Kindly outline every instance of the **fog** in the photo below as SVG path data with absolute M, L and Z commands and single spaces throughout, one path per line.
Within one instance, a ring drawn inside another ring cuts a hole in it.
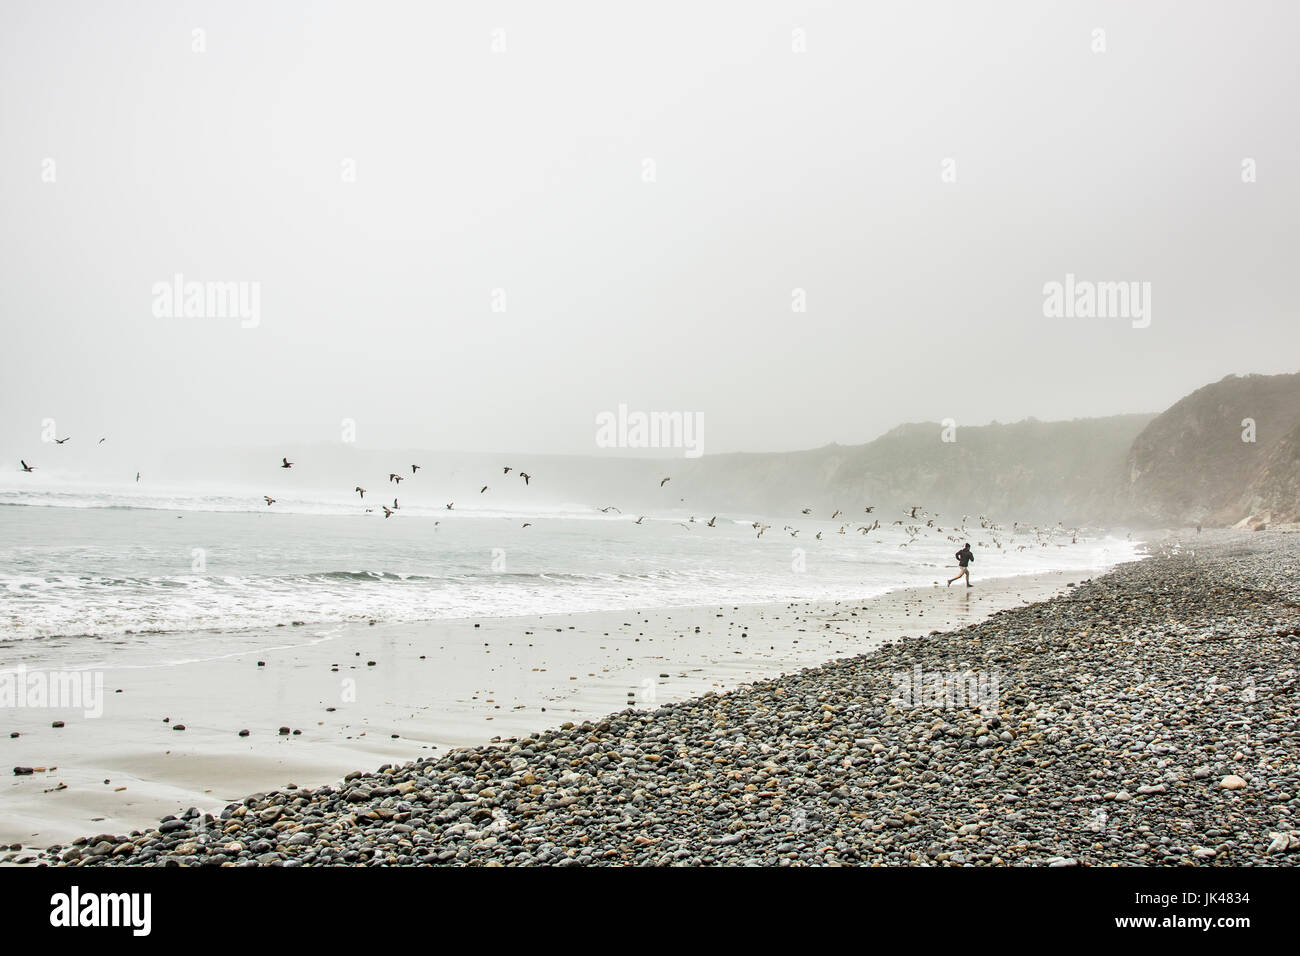
M 1298 249 L 1297 7 L 1279 3 L 746 3 L 17 3 L 0 6 L 1 455 L 53 467 L 47 433 L 138 450 L 338 442 L 348 428 L 357 446 L 548 454 L 634 454 L 596 445 L 596 417 L 619 408 L 700 416 L 706 455 L 868 441 L 901 421 L 953 419 L 964 424 L 1160 411 L 1192 389 L 1230 373 L 1294 371 L 1300 343 L 1290 286 Z M 1122 316 L 1045 315 L 1044 285 L 1068 280 L 1146 284 L 1147 325 Z M 182 282 L 238 283 L 257 313 L 189 315 L 158 300 L 178 275 Z

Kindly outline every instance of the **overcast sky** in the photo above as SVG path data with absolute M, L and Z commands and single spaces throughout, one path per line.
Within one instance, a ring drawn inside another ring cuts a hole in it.
M 78 438 L 221 445 L 336 439 L 350 417 L 361 445 L 593 454 L 596 414 L 617 408 L 702 413 L 705 452 L 790 449 L 869 440 L 901 421 L 952 418 L 961 424 L 1162 410 L 1191 389 L 1229 374 L 1300 369 L 1294 277 L 1300 245 L 1300 72 L 1295 68 L 1300 6 L 1292 3 L 718 3 L 69 2 L 0 4 L 0 451 L 38 456 L 42 419 Z M 1150 327 L 1119 318 L 1045 318 L 1043 286 L 1072 273 L 1081 280 L 1150 282 Z M 260 319 L 156 316 L 155 285 L 180 274 L 188 281 L 258 283 Z M 1253 160 L 1257 182 L 1243 182 L 1243 160 Z

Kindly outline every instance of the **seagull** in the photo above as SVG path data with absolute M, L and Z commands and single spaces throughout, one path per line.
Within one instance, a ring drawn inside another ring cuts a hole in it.
M 107 438 L 102 437 L 97 443 L 97 444 L 101 444 L 105 442 Z
M 489 489 L 487 488 L 490 487 L 486 485 L 481 488 L 480 493 L 481 494 L 485 492 Z
M 805 508 L 801 510 L 801 514 L 808 515 L 812 512 L 810 508 Z
M 275 503 L 276 499 L 274 499 L 269 496 L 264 496 L 264 500 L 266 501 L 267 507 Z
M 141 475 L 138 471 L 135 480 L 138 483 L 140 480 Z
M 645 517 L 646 516 L 640 516 L 634 523 L 638 525 L 639 525 L 644 521 Z
M 526 485 L 528 485 L 531 477 L 529 474 L 522 471 L 519 473 L 520 477 L 524 479 Z
M 398 510 L 399 506 L 398 505 L 398 500 L 395 496 L 393 503 L 393 510 Z
M 29 466 L 25 461 L 20 459 L 20 463 L 24 472 L 31 472 L 35 470 L 35 466 Z M 137 476 L 137 482 L 138 480 L 138 474 Z
M 707 526 L 711 528 L 715 527 L 716 515 L 707 522 Z
M 599 509 L 603 513 L 607 513 L 611 511 L 621 514 L 620 510 L 614 506 L 609 506 Z
M 662 479 L 660 483 L 661 489 L 667 482 L 671 480 L 671 476 Z
M 762 525 L 759 529 L 756 537 L 761 538 L 764 532 L 770 529 L 770 525 Z
M 70 439 L 70 436 L 63 439 L 54 439 L 55 443 L 60 445 L 64 443 Z
M 532 522 L 525 522 L 522 526 L 522 528 L 526 528 L 530 526 L 531 526 Z
M 869 514 L 873 512 L 875 506 L 866 506 L 863 513 Z
M 503 474 L 507 474 L 512 470 L 512 466 L 503 466 Z
M 390 473 L 389 478 L 390 482 L 395 482 L 399 484 L 405 478 L 395 473 Z
M 839 516 L 842 512 L 841 511 L 837 509 L 833 514 L 830 519 L 833 520 Z
M 384 511 L 384 515 L 385 519 L 389 518 L 394 513 L 393 510 L 385 506 L 382 506 L 382 510 Z
M 413 464 L 411 465 L 412 475 L 414 475 L 422 466 Z
M 453 510 L 454 501 L 450 503 L 447 503 L 445 506 L 446 510 Z
M 365 494 L 367 490 L 357 485 L 354 489 L 359 495 L 363 499 Z
M 818 540 L 820 540 L 822 536 L 822 532 L 820 531 L 816 533 L 815 538 Z
M 289 462 L 286 457 L 282 457 L 282 464 L 280 467 L 287 469 L 293 467 L 294 463 Z

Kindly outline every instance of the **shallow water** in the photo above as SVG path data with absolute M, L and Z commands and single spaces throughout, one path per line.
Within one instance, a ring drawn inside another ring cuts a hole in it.
M 322 624 L 361 620 L 408 622 L 449 618 L 781 601 L 865 598 L 906 586 L 925 585 L 951 577 L 955 544 L 933 530 L 911 542 L 900 526 L 886 525 L 868 535 L 836 533 L 840 523 L 797 518 L 765 518 L 772 528 L 758 539 L 748 516 L 720 516 L 713 528 L 685 514 L 645 518 L 577 512 L 449 512 L 348 514 L 245 510 L 219 510 L 222 499 L 185 498 L 183 509 L 104 499 L 99 506 L 52 495 L 33 503 L 0 505 L 0 640 L 156 632 L 160 641 L 183 640 L 186 632 L 259 628 L 296 622 Z M 1102 533 L 1042 537 L 1001 532 L 999 551 L 987 530 L 968 529 L 976 553 L 975 580 L 1045 572 L 1101 569 L 1137 556 L 1135 542 Z M 787 523 L 801 529 L 797 538 L 781 530 Z

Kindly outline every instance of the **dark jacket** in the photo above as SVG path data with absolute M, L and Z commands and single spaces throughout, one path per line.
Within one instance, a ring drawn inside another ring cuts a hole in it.
M 961 550 L 955 553 L 959 566 L 965 568 L 967 564 L 973 562 L 973 553 L 968 545 Z

